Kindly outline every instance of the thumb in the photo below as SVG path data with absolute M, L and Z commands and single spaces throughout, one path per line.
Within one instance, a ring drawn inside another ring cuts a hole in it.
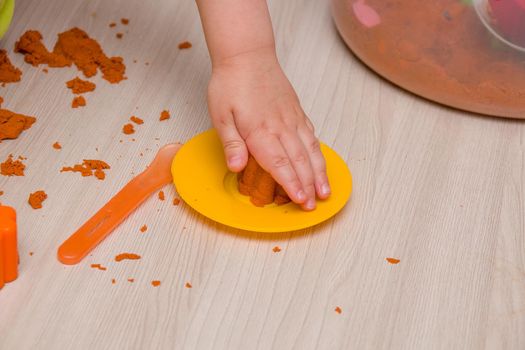
M 234 172 L 239 172 L 243 170 L 247 163 L 248 157 L 248 151 L 245 142 L 240 135 L 235 124 L 233 116 L 231 114 L 221 118 L 216 123 L 214 120 L 214 125 L 218 133 L 222 143 L 228 168 Z

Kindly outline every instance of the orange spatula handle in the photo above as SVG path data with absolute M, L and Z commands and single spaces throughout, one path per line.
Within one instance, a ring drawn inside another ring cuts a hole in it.
M 133 179 L 91 218 L 61 245 L 58 250 L 58 258 L 60 262 L 70 265 L 77 264 L 94 248 L 105 238 L 138 206 L 150 195 L 157 190 L 171 181 L 169 177 L 156 176 L 151 174 L 152 169 L 148 169 Z

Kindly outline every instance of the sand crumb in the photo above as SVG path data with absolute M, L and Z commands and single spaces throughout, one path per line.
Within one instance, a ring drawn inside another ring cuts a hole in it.
M 141 259 L 141 256 L 138 255 L 133 253 L 122 253 L 116 256 L 115 257 L 115 261 L 119 262 L 123 260 L 136 260 Z
M 393 258 L 386 258 L 386 261 L 391 264 L 397 264 L 401 261 L 399 259 Z
M 97 179 L 101 180 L 105 180 L 105 175 L 104 170 L 111 168 L 106 162 L 99 160 L 83 160 L 83 164 L 77 164 L 72 167 L 63 167 L 60 172 L 65 172 L 69 171 L 74 172 L 80 172 L 83 177 L 90 176 L 94 175 Z
M 21 159 L 13 160 L 13 156 L 10 154 L 7 159 L 7 160 L 0 164 L 0 174 L 6 176 L 24 176 L 25 164 L 22 163 Z
M 97 269 L 102 271 L 106 271 L 108 269 L 100 264 L 91 264 L 91 268 Z
M 185 41 L 180 43 L 179 42 L 178 47 L 180 50 L 187 49 L 191 48 L 192 46 L 191 42 L 187 41 Z
M 72 101 L 72 108 L 76 108 L 86 106 L 86 101 L 84 97 L 82 96 L 76 96 L 78 97 L 74 97 L 74 98 Z
M 40 190 L 30 194 L 28 201 L 28 202 L 33 209 L 38 209 L 42 208 L 42 202 L 46 200 L 48 196 L 47 195 L 44 191 Z
M 123 133 L 129 135 L 129 134 L 133 134 L 135 132 L 133 124 L 129 123 L 123 126 L 122 131 Z
M 163 110 L 160 115 L 159 120 L 161 121 L 166 120 L 170 118 L 170 114 L 168 110 Z

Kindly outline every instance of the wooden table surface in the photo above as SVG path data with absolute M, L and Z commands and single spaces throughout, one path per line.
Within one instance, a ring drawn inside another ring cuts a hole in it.
M 37 123 L 17 139 L 0 143 L 0 160 L 5 160 L 9 154 L 27 156 L 25 177 L 0 177 L 1 203 L 15 207 L 18 212 L 20 277 L 0 290 L 0 349 L 269 349 L 525 349 L 525 124 L 519 121 L 488 118 L 448 109 L 408 94 L 374 75 L 352 56 L 335 32 L 326 1 L 292 0 L 270 2 L 280 60 L 317 129 L 318 135 L 346 160 L 354 176 L 354 192 L 348 204 L 334 219 L 311 229 L 291 233 L 259 234 L 231 229 L 204 218 L 185 205 L 173 206 L 174 187 L 166 186 L 166 202 L 152 196 L 83 262 L 74 266 L 61 265 L 56 258 L 56 247 L 151 161 L 161 144 L 186 140 L 210 127 L 206 106 L 206 87 L 210 72 L 209 60 L 194 1 L 18 0 L 13 24 L 0 44 L 23 73 L 22 81 L 0 89 L 5 108 L 37 117 Z M 71 109 L 72 94 L 64 83 L 79 74 L 75 68 L 49 70 L 48 74 L 23 62 L 23 56 L 13 53 L 13 44 L 27 28 L 40 30 L 48 47 L 53 45 L 58 33 L 77 25 L 99 41 L 107 54 L 124 56 L 128 79 L 114 86 L 96 76 L 97 90 L 86 95 L 87 107 Z M 84 159 L 102 159 L 112 165 L 104 181 L 74 173 L 60 173 L 61 167 L 78 163 Z M 49 195 L 41 210 L 33 210 L 27 203 L 29 193 L 42 189 Z M 134 135 L 124 135 L 121 130 L 132 114 L 145 119 Z M 125 251 L 142 255 L 139 261 L 114 262 L 114 256 Z M 131 24 L 110 29 L 108 23 L 127 17 Z M 179 51 L 176 45 L 185 39 L 194 43 L 192 49 Z M 158 122 L 159 113 L 166 108 L 173 114 L 171 120 Z M 107 266 L 107 272 L 90 268 L 93 262 Z M 387 256 L 401 259 L 397 266 L 385 262 Z M 56 140 L 64 147 L 59 152 L 51 147 Z M 152 287 L 151 280 L 161 280 L 161 287 Z M 114 34 L 124 32 L 120 41 Z M 146 223 L 147 233 L 139 230 Z

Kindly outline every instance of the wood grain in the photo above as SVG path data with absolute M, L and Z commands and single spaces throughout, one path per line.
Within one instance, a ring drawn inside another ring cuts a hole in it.
M 23 71 L 22 82 L 0 89 L 5 108 L 38 117 L 37 123 L 16 140 L 0 143 L 0 160 L 10 154 L 27 156 L 26 177 L 0 178 L 1 201 L 18 209 L 20 278 L 0 291 L 0 349 L 235 349 L 525 349 L 525 126 L 523 122 L 482 117 L 441 107 L 399 90 L 370 72 L 347 50 L 334 29 L 326 1 L 291 0 L 270 2 L 280 59 L 320 137 L 346 160 L 354 176 L 354 192 L 348 205 L 333 220 L 304 231 L 282 234 L 258 234 L 230 229 L 205 219 L 183 204 L 173 207 L 174 188 L 165 187 L 167 201 L 150 198 L 81 264 L 64 267 L 56 259 L 56 247 L 149 162 L 162 144 L 186 140 L 211 126 L 206 111 L 206 86 L 210 71 L 208 55 L 194 2 L 159 0 L 151 2 L 135 0 L 17 1 L 14 23 L 0 44 Z M 128 80 L 114 86 L 96 76 L 97 90 L 86 95 L 87 107 L 71 110 L 72 95 L 64 83 L 78 74 L 76 69 L 50 69 L 48 74 L 28 65 L 11 48 L 25 29 L 40 29 L 49 48 L 59 32 L 78 25 L 98 40 L 107 53 L 125 58 Z M 105 182 L 58 170 L 89 158 L 106 160 L 111 166 Z M 49 197 L 41 210 L 32 210 L 26 202 L 30 192 L 43 189 Z M 131 136 L 122 135 L 121 128 L 132 114 L 146 120 Z M 123 252 L 140 253 L 142 260 L 115 262 L 113 256 Z M 112 29 L 107 25 L 125 16 L 131 24 Z M 193 43 L 192 49 L 179 51 L 176 44 L 187 39 Z M 162 109 L 171 110 L 170 121 L 157 121 Z M 107 266 L 107 272 L 89 268 L 91 262 Z M 402 260 L 396 266 L 385 262 L 387 256 Z M 56 140 L 64 147 L 59 152 L 51 147 Z M 162 280 L 161 287 L 151 287 L 151 280 Z M 121 41 L 114 36 L 119 30 L 125 34 Z M 149 231 L 139 232 L 145 223 Z

